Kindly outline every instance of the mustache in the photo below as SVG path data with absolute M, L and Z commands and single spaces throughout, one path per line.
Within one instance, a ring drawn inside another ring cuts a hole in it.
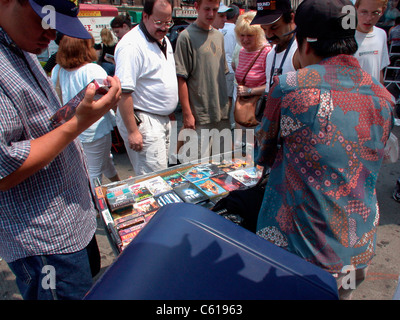
M 281 39 L 281 37 L 274 35 L 274 36 L 269 38 L 267 37 L 266 36 L 266 40 L 270 43 L 277 40 Z M 295 29 L 284 34 L 281 36 L 284 37 L 289 36 L 296 33 L 297 29 L 296 27 Z
M 266 39 L 270 44 L 272 42 L 281 39 L 279 37 L 275 35 L 275 36 L 269 38 L 267 36 Z

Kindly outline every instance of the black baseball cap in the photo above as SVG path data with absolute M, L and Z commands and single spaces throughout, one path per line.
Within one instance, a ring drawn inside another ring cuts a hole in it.
M 90 33 L 85 28 L 78 18 L 79 8 L 78 0 L 28 0 L 32 8 L 46 23 L 49 22 L 50 28 L 54 29 L 68 36 L 76 38 L 87 39 L 91 39 L 92 37 Z
M 356 16 L 356 11 L 351 1 L 349 0 L 304 0 L 298 7 L 296 11 L 295 18 L 296 29 L 294 30 L 297 35 L 306 38 L 308 42 L 316 42 L 320 39 L 331 39 L 333 40 L 346 39 L 354 37 L 357 23 Z M 348 22 L 354 22 L 352 27 Z
M 273 23 L 277 21 L 284 14 L 292 11 L 291 3 L 290 0 L 272 0 L 268 1 L 264 0 L 257 0 L 257 12 L 255 17 L 250 24 L 252 25 L 257 24 L 264 25 L 268 25 Z

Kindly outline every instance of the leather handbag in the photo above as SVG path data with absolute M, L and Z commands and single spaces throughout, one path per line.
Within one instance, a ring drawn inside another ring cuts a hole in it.
M 263 95 L 258 95 L 240 96 L 238 95 L 236 99 L 235 104 L 234 114 L 235 122 L 244 127 L 252 127 L 257 126 L 259 122 L 256 117 L 256 113 L 257 105 L 260 99 L 263 99 Z M 266 47 L 262 47 L 250 65 L 243 78 L 239 85 L 244 85 L 246 76 L 258 58 L 262 51 Z

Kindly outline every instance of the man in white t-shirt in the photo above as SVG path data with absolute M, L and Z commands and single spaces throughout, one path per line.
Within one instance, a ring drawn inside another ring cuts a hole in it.
M 147 0 L 143 9 L 142 20 L 138 27 L 132 29 L 121 39 L 115 50 L 116 74 L 121 81 L 122 97 L 118 106 L 116 118 L 118 128 L 123 139 L 131 162 L 136 175 L 140 175 L 168 168 L 169 145 L 171 125 L 169 115 L 174 112 L 178 102 L 178 88 L 173 51 L 171 44 L 166 36 L 168 30 L 172 25 L 172 3 L 168 0 Z M 135 119 L 135 115 L 141 120 L 139 126 Z
M 358 22 L 355 37 L 358 45 L 358 49 L 355 55 L 360 64 L 361 68 L 383 83 L 383 69 L 390 64 L 387 43 L 387 36 L 384 30 L 375 26 L 385 10 L 386 10 L 388 0 L 357 0 L 355 4 L 357 12 Z
M 272 50 L 268 53 L 266 60 L 266 77 L 267 81 L 266 86 L 266 92 L 268 92 L 273 83 L 273 76 L 284 74 L 290 71 L 294 71 L 300 67 L 296 52 L 297 50 L 297 44 L 294 32 L 295 28 L 294 19 L 294 13 L 289 0 L 273 1 L 267 2 L 263 0 L 257 0 L 257 13 L 251 24 L 260 24 L 264 31 L 268 42 L 273 46 Z

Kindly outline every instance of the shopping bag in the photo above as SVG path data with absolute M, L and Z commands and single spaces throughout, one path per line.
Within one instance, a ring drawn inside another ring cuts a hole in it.
M 384 149 L 384 156 L 383 163 L 395 163 L 398 161 L 399 155 L 399 147 L 398 138 L 392 133 L 391 132 L 388 140 Z

